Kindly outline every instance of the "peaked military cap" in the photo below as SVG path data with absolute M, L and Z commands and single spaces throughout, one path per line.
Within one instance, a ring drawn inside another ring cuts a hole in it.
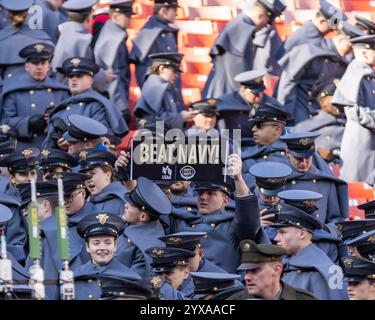
M 2 6 L 7 10 L 13 12 L 19 12 L 26 11 L 34 4 L 34 0 L 2 0 L 1 3 Z
M 143 211 L 155 217 L 158 217 L 163 214 L 165 215 L 170 214 L 172 210 L 172 206 L 168 198 L 162 190 L 153 182 L 149 179 L 144 177 L 139 177 L 137 180 L 137 185 L 135 189 L 131 192 L 125 195 L 126 201 L 129 202 Z
M 201 239 L 207 237 L 207 233 L 205 232 L 181 232 L 177 233 L 171 234 L 161 237 L 158 238 L 165 243 L 167 247 L 172 247 L 185 249 L 191 251 L 195 251 L 195 250 L 200 244 Z
M 41 182 L 36 182 L 36 196 L 37 198 L 41 197 L 50 196 L 57 196 L 58 194 L 58 188 L 57 183 L 52 182 L 48 181 L 45 181 Z M 28 204 L 31 200 L 31 183 L 25 183 L 17 185 L 17 189 L 19 190 L 21 197 L 22 201 L 21 203 L 21 207 L 24 207 L 28 205 Z
M 288 113 L 283 109 L 282 105 L 274 103 L 263 103 L 265 104 L 260 104 L 259 106 L 255 111 L 255 112 L 254 116 L 249 119 L 250 123 L 250 126 L 253 126 L 255 123 L 272 121 L 279 122 L 285 125 L 287 121 L 290 117 L 289 113 Z
M 344 280 L 348 282 L 359 282 L 365 279 L 375 279 L 375 263 L 365 259 L 358 257 L 347 256 L 341 259 L 344 270 L 344 276 L 345 276 Z
M 208 183 L 200 182 L 202 183 L 197 183 L 194 188 L 194 191 L 199 192 L 199 191 L 216 190 L 222 191 L 230 197 L 234 191 L 235 188 L 233 179 L 227 177 L 227 181 L 226 182 L 222 181 L 223 182 L 220 181 L 216 183 L 212 182 L 213 183 Z
M 65 1 L 62 7 L 66 10 L 69 11 L 73 12 L 86 13 L 91 13 L 92 8 L 97 2 L 97 0 L 67 0 L 69 1 Z
M 149 55 L 149 58 L 152 59 L 153 63 L 156 63 L 161 64 L 166 66 L 170 66 L 176 69 L 177 71 L 182 72 L 180 68 L 180 64 L 184 55 L 176 52 L 171 52 L 169 53 L 157 53 Z
M 77 159 L 79 163 L 80 167 L 80 168 L 79 172 L 83 172 L 97 167 L 104 166 L 112 168 L 114 168 L 115 163 L 117 159 L 116 156 L 109 152 L 104 150 L 92 149 L 82 150 L 77 156 Z
M 12 138 L 1 135 L 0 136 L 0 161 L 6 157 L 14 152 L 16 148 L 17 144 L 17 140 Z
M 97 73 L 98 73 L 100 69 L 98 65 L 92 60 L 87 58 L 81 57 L 71 57 L 64 61 L 62 67 L 59 71 L 60 71 L 67 76 L 76 75 L 88 75 L 93 76 Z
M 282 188 L 285 183 L 287 177 L 292 174 L 292 170 L 290 166 L 281 163 L 268 161 L 264 162 L 257 163 L 251 166 L 249 170 L 250 174 L 254 176 L 260 192 L 268 196 L 276 196 Z
M 113 236 L 116 238 L 122 233 L 125 227 L 125 224 L 121 218 L 118 215 L 102 212 L 101 213 L 93 214 L 87 216 L 80 221 L 77 226 L 77 231 L 80 236 L 86 240 L 91 237 L 95 236 L 104 235 Z
M 7 167 L 10 172 L 23 172 L 33 170 L 39 165 L 38 157 L 40 153 L 40 150 L 36 148 L 27 148 L 25 149 L 16 151 L 8 155 L 1 160 L 0 161 L 0 167 Z
M 13 215 L 12 211 L 6 206 L 4 204 L 0 204 L 0 230 L 4 229 L 5 225 L 12 219 Z
M 353 25 L 346 21 L 340 21 L 337 29 L 341 31 L 346 37 L 350 39 L 366 35 L 361 29 L 354 25 Z
M 84 189 L 85 187 L 85 181 L 89 180 L 93 176 L 85 174 L 74 172 L 64 172 L 62 173 L 56 173 L 50 174 L 46 176 L 47 181 L 55 182 L 59 179 L 63 179 L 64 194 L 69 194 L 73 192 L 78 189 Z
M 291 205 L 300 209 L 308 213 L 312 213 L 319 209 L 316 206 L 317 201 L 323 198 L 322 194 L 313 191 L 305 190 L 286 190 L 278 193 L 278 197 L 284 201 L 284 203 Z
M 194 292 L 200 294 L 217 293 L 232 287 L 235 286 L 235 281 L 242 277 L 236 274 L 225 273 L 209 272 L 191 272 L 190 274 L 193 280 L 195 288 L 194 287 Z
M 263 79 L 267 72 L 263 70 L 253 70 L 249 71 L 243 72 L 235 76 L 234 81 L 238 82 L 243 86 L 247 87 L 252 92 L 256 94 L 259 93 L 263 92 L 266 88 Z
M 194 110 L 198 111 L 202 114 L 207 117 L 213 117 L 217 115 L 218 114 L 217 110 L 217 106 L 221 101 L 218 99 L 209 98 L 211 99 L 206 99 L 192 103 L 189 107 L 193 109 Z
M 286 8 L 286 6 L 282 1 L 278 0 L 256 0 L 255 4 L 263 8 L 266 12 L 270 19 L 271 20 L 272 20 L 281 15 L 282 13 Z
M 361 234 L 354 238 L 345 240 L 343 244 L 348 246 L 352 246 L 357 248 L 360 253 L 368 254 L 369 253 L 375 253 L 375 229 L 362 234 Z
M 96 140 L 103 136 L 105 136 L 108 132 L 108 128 L 98 121 L 85 116 L 80 115 L 76 114 L 68 115 L 68 131 L 64 133 L 63 137 L 66 141 L 73 142 L 83 141 Z
M 274 224 L 271 225 L 271 227 L 278 228 L 290 227 L 294 227 L 302 229 L 305 229 L 311 233 L 312 233 L 316 230 L 319 230 L 323 228 L 322 223 L 318 220 L 305 212 L 293 206 L 286 204 L 282 205 L 281 213 L 277 217 L 277 219 Z
M 286 143 L 288 148 L 293 155 L 298 158 L 304 158 L 309 157 L 313 155 L 315 151 L 315 139 L 321 134 L 314 132 L 297 132 L 291 133 L 280 137 L 281 141 Z
M 343 240 L 351 239 L 357 237 L 358 235 L 366 233 L 374 229 L 375 229 L 375 219 L 358 219 L 356 220 L 351 220 L 339 222 L 336 222 L 337 230 L 341 233 L 342 239 Z
M 109 2 L 109 7 L 111 11 L 118 12 L 122 13 L 128 16 L 134 15 L 136 13 L 134 13 L 132 8 L 133 2 L 132 0 L 113 0 Z
M 49 62 L 52 57 L 54 52 L 54 48 L 52 45 L 44 43 L 35 43 L 25 47 L 19 52 L 19 56 L 23 58 L 28 62 L 38 62 L 48 60 Z
M 179 7 L 178 0 L 154 0 L 156 6 L 157 5 L 165 7 L 177 7 L 175 8 Z
M 311 90 L 311 96 L 317 98 L 323 98 L 327 96 L 333 96 L 336 90 L 338 83 L 339 79 L 325 78 L 323 79 L 318 79 L 318 80 L 313 86 Z
M 146 300 L 152 293 L 150 289 L 145 286 L 139 281 L 133 281 L 122 278 L 110 277 L 102 277 L 102 284 L 101 289 L 102 291 L 101 298 L 106 300 L 115 299 L 135 299 Z
M 365 219 L 374 219 L 375 217 L 375 200 L 374 200 L 367 202 L 356 207 L 359 208 L 357 209 L 364 210 L 365 215 Z
M 195 253 L 188 250 L 177 248 L 165 247 L 167 248 L 161 247 L 154 247 L 146 250 L 145 253 L 152 257 L 152 261 L 151 266 L 156 273 L 166 272 L 170 271 L 176 267 L 181 266 L 188 266 L 189 262 L 189 259 L 195 256 Z
M 367 36 L 363 36 L 351 39 L 351 44 L 352 42 L 353 47 L 375 50 L 375 35 L 365 35 Z
M 344 20 L 344 21 L 348 19 L 344 12 L 337 8 L 327 1 L 325 0 L 320 0 L 320 6 L 319 11 L 322 15 L 324 18 L 328 20 L 333 19 L 333 23 L 330 24 L 331 27 L 337 26 L 337 25 L 340 21 Z
M 277 261 L 281 262 L 284 255 L 286 255 L 286 250 L 280 246 L 265 244 L 257 244 L 252 240 L 243 240 L 240 242 L 241 258 L 241 264 L 237 269 L 241 271 L 245 270 L 249 270 L 258 268 L 260 263 L 271 262 Z
M 39 157 L 39 170 L 49 170 L 55 168 L 61 167 L 66 169 L 70 169 L 78 165 L 78 162 L 74 156 L 62 150 L 58 149 L 41 149 Z
M 371 35 L 375 34 L 375 23 L 361 16 L 357 15 L 355 15 L 356 23 L 357 26 L 362 29 L 368 32 L 366 33 L 370 35 Z
M 166 282 L 165 278 L 159 275 L 155 275 L 155 276 L 145 278 L 141 280 L 139 280 L 139 283 L 150 289 L 151 293 L 149 297 L 148 295 L 148 300 L 160 300 L 161 296 L 160 291 L 162 287 Z

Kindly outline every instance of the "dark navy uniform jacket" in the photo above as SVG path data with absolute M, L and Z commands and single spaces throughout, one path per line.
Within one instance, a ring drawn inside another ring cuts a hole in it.
M 203 91 L 202 96 L 206 98 L 217 98 L 221 96 L 232 92 L 239 89 L 240 85 L 234 81 L 234 77 L 238 74 L 252 69 L 253 65 L 254 54 L 253 41 L 256 27 L 251 19 L 244 14 L 240 14 L 232 21 L 228 24 L 218 37 L 210 51 L 214 66 L 210 73 Z
M 26 72 L 24 68 L 24 59 L 19 56 L 18 52 L 26 46 L 39 42 L 47 43 L 53 45 L 49 36 L 42 30 L 33 30 L 28 27 L 27 23 L 25 23 L 19 28 L 14 29 L 10 23 L 5 28 L 0 31 L 0 77 L 4 82 Z
M 98 266 L 94 264 L 90 261 L 80 267 L 73 270 L 74 274 L 75 294 L 75 300 L 98 300 L 100 297 L 102 292 L 101 289 L 101 278 L 106 276 L 110 277 L 121 278 L 128 280 L 140 280 L 141 278 L 138 274 L 118 261 L 117 258 L 113 258 L 110 263 L 104 266 Z
M 142 95 L 136 104 L 135 109 L 135 113 L 138 118 L 146 119 L 150 123 L 157 121 L 165 121 L 165 127 L 183 129 L 184 123 L 180 112 L 186 109 L 184 107 L 180 102 L 178 95 L 176 94 L 175 85 L 165 81 L 160 76 L 151 74 L 146 80 L 142 88 Z
M 83 115 L 96 120 L 104 124 L 112 132 L 117 135 L 122 136 L 128 132 L 128 128 L 125 121 L 118 110 L 113 105 L 109 100 L 94 90 L 90 89 L 82 93 L 70 97 L 57 106 L 52 112 L 50 116 L 50 123 L 48 127 L 48 134 L 42 146 L 48 146 L 51 142 L 54 129 L 51 121 L 56 118 L 60 118 L 67 124 L 68 120 L 67 119 L 68 115 L 75 114 Z
M 129 225 L 125 228 L 123 234 L 118 237 L 117 252 L 117 257 L 120 262 L 138 273 L 143 278 L 151 276 L 152 273 L 150 265 L 152 261 L 151 257 L 144 253 L 146 250 L 153 247 L 163 247 L 166 245 L 158 238 L 166 235 L 165 234 L 163 227 L 160 222 L 157 220 L 145 224 Z
M 235 212 L 223 209 L 217 211 L 207 215 L 197 214 L 186 212 L 182 214 L 172 211 L 174 221 L 172 226 L 173 232 L 181 232 L 185 231 L 194 232 L 207 232 L 208 236 L 200 241 L 207 259 L 218 266 L 231 273 L 235 273 L 240 262 L 240 255 L 237 249 L 240 241 L 244 239 L 250 239 L 254 237 L 260 228 L 260 224 L 259 213 L 256 196 L 250 194 L 249 196 L 235 199 L 236 204 L 236 208 Z M 224 256 L 223 252 L 227 253 Z M 226 258 L 231 256 L 231 259 Z
M 130 107 L 128 102 L 129 98 L 130 73 L 128 57 L 128 50 L 125 43 L 128 36 L 126 32 L 110 20 L 105 23 L 105 24 L 101 30 L 98 38 L 95 44 L 94 50 L 95 60 L 100 67 L 105 70 L 111 70 L 116 77 L 117 78 L 102 88 L 97 87 L 100 92 L 107 92 L 111 101 L 119 111 L 127 110 Z
M 155 15 L 149 19 L 145 25 L 133 40 L 133 47 L 130 56 L 130 61 L 136 65 L 136 76 L 139 87 L 142 87 L 144 82 L 148 67 L 152 64 L 152 60 L 148 56 L 155 53 L 161 53 L 176 52 L 178 51 L 177 42 L 177 38 L 178 30 L 167 23 Z
M 89 201 L 94 204 L 101 211 L 111 213 L 117 215 L 122 216 L 124 211 L 124 205 L 126 201 L 124 195 L 127 191 L 125 187 L 119 182 L 112 182 L 107 186 L 98 194 L 94 196 L 90 196 Z
M 38 136 L 29 131 L 28 122 L 31 116 L 40 114 L 44 114 L 47 108 L 53 108 L 69 97 L 69 92 L 66 86 L 48 77 L 43 81 L 37 81 L 33 79 L 26 73 L 15 79 L 11 79 L 4 84 L 3 91 L 3 104 L 1 110 L 1 122 L 17 129 L 19 134 L 17 138 L 18 143 L 16 148 L 21 149 L 33 146 L 40 147 L 46 136 L 43 134 Z
M 319 108 L 317 100 L 311 97 L 311 88 L 319 77 L 341 78 L 344 73 L 347 66 L 347 61 L 341 58 L 333 47 L 327 48 L 323 48 L 320 46 L 309 44 L 305 44 L 294 48 L 278 62 L 284 70 L 280 77 L 277 100 L 284 105 L 287 111 L 292 117 L 294 125 L 308 118 L 310 114 Z
M 295 255 L 295 256 L 284 258 L 284 271 L 282 279 L 284 282 L 296 288 L 303 289 L 312 293 L 319 299 L 324 300 L 347 300 L 346 283 L 341 281 L 342 279 L 342 272 L 341 268 L 330 260 L 325 253 L 313 244 L 310 244 Z M 338 281 L 334 281 L 330 278 L 337 276 Z M 340 287 L 334 287 L 335 283 L 342 286 Z

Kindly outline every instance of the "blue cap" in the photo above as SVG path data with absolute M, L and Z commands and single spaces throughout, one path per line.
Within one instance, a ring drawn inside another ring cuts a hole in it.
M 365 214 L 365 219 L 374 219 L 375 217 L 375 200 L 373 200 L 362 204 L 356 207 L 359 208 L 357 209 L 364 210 Z
M 356 22 L 356 26 L 357 26 L 362 29 L 367 31 L 368 34 L 371 35 L 375 34 L 375 23 L 361 16 L 357 15 L 355 15 Z
M 125 224 L 121 218 L 117 215 L 112 214 L 103 212 L 96 214 L 91 214 L 84 218 L 78 223 L 77 227 L 77 231 L 80 236 L 86 240 L 91 237 L 95 236 L 104 235 L 113 236 L 116 238 L 122 233 L 125 227 Z
M 359 219 L 355 220 L 351 220 L 339 222 L 336 222 L 337 230 L 341 233 L 342 237 L 342 240 L 346 241 L 345 240 L 354 238 L 361 234 L 366 233 L 374 229 L 375 227 L 375 219 Z
M 89 75 L 93 77 L 96 73 L 98 73 L 100 69 L 98 65 L 92 60 L 87 58 L 81 57 L 71 57 L 63 62 L 62 68 L 58 70 L 60 71 L 67 76 L 74 75 Z
M 313 191 L 305 190 L 286 190 L 278 193 L 278 197 L 284 201 L 284 203 L 294 206 L 308 213 L 312 213 L 319 209 L 316 206 L 317 201 L 323 198 L 322 194 Z
M 40 150 L 36 148 L 27 148 L 25 149 L 16 151 L 8 155 L 1 160 L 0 161 L 0 167 L 7 167 L 10 172 L 23 172 L 33 170 L 39 165 L 38 157 L 40 153 Z
M 339 30 L 347 36 L 347 38 L 352 39 L 358 37 L 360 37 L 366 35 L 361 29 L 354 25 L 353 25 L 346 21 L 340 21 L 340 22 L 337 28 Z
M 133 1 L 131 0 L 113 0 L 108 3 L 111 11 L 122 13 L 128 16 L 134 15 L 136 13 L 134 13 L 132 8 L 133 4 Z
M 254 3 L 256 4 L 263 8 L 266 12 L 266 13 L 272 22 L 276 17 L 280 16 L 282 12 L 286 9 L 286 6 L 282 1 L 278 0 L 258 0 Z
M 254 176 L 260 192 L 268 196 L 276 196 L 282 188 L 286 181 L 286 177 L 292 174 L 292 170 L 290 166 L 281 163 L 275 162 L 268 161 L 257 163 L 251 166 L 249 170 L 250 174 Z
M 62 6 L 65 10 L 73 12 L 90 13 L 92 8 L 97 2 L 97 0 L 69 0 L 65 2 L 64 3 Z
M 100 278 L 102 283 L 101 288 L 102 293 L 101 298 L 106 300 L 115 299 L 136 299 L 145 300 L 149 298 L 152 293 L 150 289 L 137 280 L 120 278 L 112 276 L 111 277 L 105 276 Z
M 42 181 L 44 182 L 36 182 L 36 197 L 53 196 L 57 196 L 58 194 L 58 188 L 57 183 L 55 183 L 47 181 Z M 21 207 L 25 207 L 31 200 L 31 184 L 29 183 L 25 183 L 17 185 L 17 189 L 19 190 L 21 197 L 22 200 Z
M 165 243 L 167 247 L 172 247 L 184 249 L 191 251 L 195 251 L 195 250 L 200 244 L 201 239 L 208 236 L 206 232 L 180 232 L 178 233 L 170 234 L 166 236 L 160 237 L 158 238 Z
M 210 99 L 206 99 L 195 102 L 191 104 L 190 104 L 189 108 L 191 108 L 195 110 L 200 112 L 202 114 L 207 117 L 213 117 L 217 115 L 218 114 L 217 109 L 217 105 L 222 101 L 218 99 L 208 98 Z
M 54 52 L 54 48 L 52 45 L 44 43 L 35 43 L 25 47 L 19 52 L 19 56 L 27 60 L 25 61 L 28 62 L 38 62 L 48 60 L 49 62 L 52 57 Z
M 199 191 L 216 190 L 222 191 L 230 197 L 235 188 L 234 187 L 234 180 L 228 177 L 226 182 L 222 181 L 215 183 L 197 183 L 194 188 L 194 191 L 199 192 Z
M 18 12 L 27 11 L 34 3 L 34 1 L 32 0 L 2 0 L 1 3 L 1 4 L 6 10 L 14 12 Z
M 320 0 L 320 7 L 319 11 L 325 19 L 330 20 L 330 19 L 334 19 L 333 23 L 329 25 L 333 27 L 337 25 L 340 21 L 348 19 L 344 12 L 337 8 L 327 1 L 325 0 Z
M 8 207 L 3 204 L 0 204 L 0 230 L 2 230 L 7 223 L 11 220 L 13 216 L 12 212 Z
M 73 192 L 78 189 L 85 189 L 85 181 L 89 180 L 93 176 L 85 174 L 74 172 L 65 172 L 61 173 L 56 173 L 50 174 L 46 176 L 47 181 L 55 182 L 59 179 L 63 179 L 64 194 L 69 194 Z
M 139 177 L 137 180 L 137 185 L 135 189 L 131 192 L 125 195 L 126 200 L 143 211 L 155 217 L 159 217 L 161 215 L 165 215 L 170 214 L 172 210 L 172 206 L 168 198 L 164 192 L 153 182 L 149 179 L 144 177 Z
M 371 261 L 358 257 L 347 256 L 341 259 L 344 271 L 344 281 L 351 282 L 359 282 L 365 279 L 375 280 L 375 263 Z
M 224 273 L 210 272 L 191 272 L 190 274 L 192 277 L 194 284 L 194 292 L 200 294 L 207 294 L 212 293 L 214 294 L 232 287 L 235 286 L 235 280 L 241 279 L 241 276 L 237 274 Z
M 366 49 L 370 49 L 375 50 L 375 35 L 366 35 L 368 36 L 363 36 L 351 39 L 351 44 L 352 42 L 353 47 Z
M 254 108 L 255 113 L 254 116 L 249 119 L 250 123 L 250 126 L 253 126 L 255 123 L 272 121 L 279 122 L 285 124 L 287 124 L 286 123 L 290 117 L 289 113 L 286 112 L 281 104 L 274 102 L 272 103 L 263 103 Z
M 78 165 L 78 162 L 74 156 L 62 150 L 58 149 L 41 149 L 39 157 L 39 170 L 48 170 L 61 167 L 62 168 L 68 170 Z
M 375 230 L 371 230 L 367 232 L 362 234 L 361 234 L 354 238 L 345 240 L 343 243 L 344 245 L 356 247 L 360 253 L 361 254 L 375 253 Z
M 275 223 L 271 225 L 271 227 L 278 228 L 282 228 L 291 226 L 296 228 L 305 229 L 311 233 L 314 233 L 315 230 L 320 230 L 323 226 L 321 222 L 305 212 L 293 206 L 288 205 L 283 203 L 280 215 L 279 214 Z
M 77 156 L 77 159 L 80 166 L 79 172 L 83 172 L 97 167 L 104 166 L 112 168 L 114 168 L 115 163 L 117 159 L 116 156 L 109 152 L 104 150 L 92 149 L 82 150 Z
M 152 61 L 154 63 L 161 64 L 163 65 L 172 67 L 176 69 L 177 71 L 182 72 L 180 68 L 180 64 L 184 55 L 180 53 L 176 52 L 170 52 L 168 53 L 158 53 L 152 54 L 148 56 Z
M 280 137 L 281 141 L 286 143 L 289 150 L 295 157 L 300 158 L 306 158 L 312 156 L 315 152 L 315 139 L 321 134 L 316 132 L 297 132 L 291 133 Z
M 177 267 L 181 266 L 184 267 L 189 265 L 189 259 L 195 256 L 195 253 L 184 249 L 167 247 L 168 248 L 160 247 L 153 247 L 146 250 L 145 253 L 152 257 L 152 261 L 151 266 L 154 272 L 160 273 L 164 272 L 168 272 Z
M 63 137 L 66 141 L 73 142 L 83 141 L 96 140 L 104 136 L 108 133 L 108 128 L 98 121 L 82 115 L 73 114 L 68 116 L 68 131 L 64 133 Z
M 266 89 L 263 79 L 267 72 L 263 70 L 253 70 L 249 71 L 243 72 L 235 76 L 234 81 L 238 82 L 243 86 L 249 89 L 250 89 L 251 92 L 256 94 L 262 92 Z

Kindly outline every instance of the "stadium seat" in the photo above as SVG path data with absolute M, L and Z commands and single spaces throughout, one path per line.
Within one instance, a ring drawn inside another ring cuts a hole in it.
M 175 24 L 176 26 L 181 32 L 195 34 L 203 34 L 212 35 L 214 32 L 212 22 L 209 20 L 176 20 Z
M 341 8 L 345 11 L 349 11 L 349 12 L 354 10 L 359 11 L 375 11 L 375 1 L 371 0 L 340 0 L 341 4 Z
M 182 89 L 182 93 L 185 105 L 188 105 L 194 102 L 201 100 L 201 92 L 199 88 L 184 88 L 186 89 Z
M 181 75 L 181 79 L 183 88 L 198 88 L 201 90 L 203 89 L 207 80 L 207 75 L 198 74 L 188 73 L 182 73 Z
M 350 220 L 359 219 L 363 219 L 364 217 L 364 211 L 357 208 L 357 206 L 366 202 L 367 202 L 365 198 L 350 198 L 349 201 L 349 218 Z
M 206 6 L 208 7 L 195 8 L 189 7 L 189 13 L 188 15 L 190 19 L 195 19 L 195 18 L 207 20 L 220 21 L 229 21 L 233 19 L 233 18 L 237 16 L 237 10 L 235 7 L 229 6 Z
M 148 19 L 149 18 L 139 17 L 132 17 L 129 28 L 132 29 L 138 30 L 139 31 L 144 26 Z
M 278 82 L 279 78 L 279 77 L 271 75 L 266 75 L 264 78 L 265 85 L 266 87 L 266 91 L 265 91 L 268 95 L 272 96 L 275 88 Z
M 198 34 L 188 33 L 182 34 L 184 33 L 181 34 L 182 40 L 182 44 L 186 47 L 212 47 L 212 46 L 218 35 L 216 34 Z
M 362 182 L 350 182 L 348 183 L 349 191 L 349 197 L 350 199 L 361 198 L 365 199 L 367 201 L 374 200 L 375 198 L 375 194 L 374 189 L 367 185 L 366 183 Z

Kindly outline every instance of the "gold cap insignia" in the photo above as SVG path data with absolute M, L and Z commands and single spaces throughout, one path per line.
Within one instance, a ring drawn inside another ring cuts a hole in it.
M 45 47 L 45 46 L 41 44 L 37 44 L 33 47 L 36 49 L 37 53 L 41 53 Z
M 77 58 L 75 58 L 70 61 L 73 65 L 75 67 L 79 66 L 81 61 L 81 59 Z
M 305 200 L 304 202 L 303 200 L 303 205 L 307 206 L 308 207 L 316 206 L 315 205 L 315 201 L 311 200 Z
M 353 260 L 348 258 L 349 259 L 346 259 L 345 258 L 344 263 L 347 268 L 351 268 L 353 263 Z
M 250 244 L 249 243 L 245 243 L 242 248 L 243 253 L 244 252 L 248 252 L 250 249 Z
M 50 152 L 49 150 L 44 149 L 43 151 L 42 149 L 41 155 L 42 155 L 44 159 L 48 159 Z
M 106 224 L 109 218 L 110 217 L 106 214 L 98 214 L 96 217 L 96 218 L 99 222 L 99 223 L 103 225 Z
M 258 84 L 262 82 L 263 82 L 263 77 L 260 77 L 254 80 L 254 82 Z
M 54 180 L 63 179 L 63 175 L 61 174 L 54 174 L 52 177 Z
M 80 159 L 81 161 L 85 161 L 87 160 L 88 152 L 84 150 L 85 151 L 81 151 L 79 154 Z
M 10 126 L 9 126 L 5 124 L 4 124 L 0 126 L 0 128 L 3 133 L 3 134 L 7 134 L 10 129 Z
M 155 249 L 151 252 L 158 257 L 160 257 L 164 255 L 164 251 L 160 249 Z
M 215 106 L 217 102 L 217 100 L 215 99 L 208 99 L 207 102 L 208 105 L 211 106 Z
M 139 122 L 140 127 L 143 129 L 144 129 L 147 123 L 147 120 L 143 119 L 142 118 Z
M 170 237 L 172 238 L 167 239 L 175 245 L 179 245 L 178 244 L 182 243 L 182 238 L 176 237 Z
M 23 155 L 25 159 L 28 159 L 32 156 L 33 152 L 31 149 L 25 149 L 22 151 L 22 155 Z
M 284 179 L 279 179 L 273 178 L 273 179 L 271 178 L 266 180 L 267 182 L 272 184 L 276 184 L 280 183 L 284 181 Z
M 312 140 L 308 138 L 303 138 L 305 139 L 301 139 L 300 138 L 299 143 L 305 146 L 311 143 L 312 141 Z
M 154 289 L 158 289 L 162 280 L 159 276 L 154 276 L 150 281 L 151 284 Z
M 368 242 L 372 244 L 375 244 L 375 235 L 372 236 L 368 238 Z

